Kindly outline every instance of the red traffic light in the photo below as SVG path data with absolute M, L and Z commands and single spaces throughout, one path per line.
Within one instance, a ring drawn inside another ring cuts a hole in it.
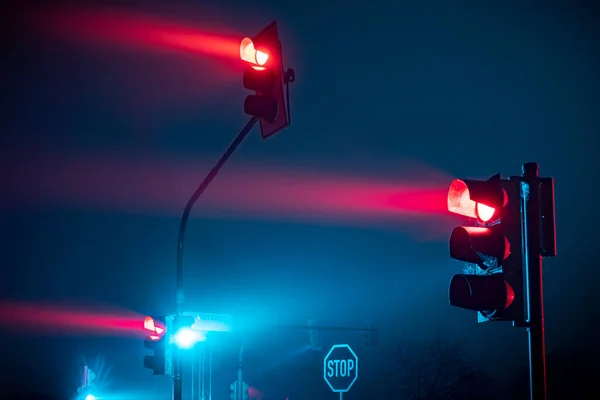
M 521 182 L 517 179 L 501 179 L 498 174 L 485 181 L 455 179 L 452 183 L 448 193 L 448 207 L 449 211 L 469 218 L 465 226 L 456 227 L 452 232 L 449 243 L 450 257 L 469 263 L 465 270 L 468 274 L 455 275 L 450 282 L 449 293 L 450 304 L 462 308 L 478 311 L 480 323 L 487 320 L 506 321 L 523 321 L 522 283 L 523 239 L 522 233 Z
M 498 211 L 506 204 L 507 198 L 506 194 L 500 185 L 499 176 L 495 176 L 486 181 L 467 180 L 455 179 L 451 184 L 448 193 L 448 209 L 450 212 L 478 220 L 485 223 L 491 221 L 494 217 L 498 217 Z
M 241 41 L 240 46 L 240 57 L 242 60 L 252 64 L 252 68 L 256 70 L 260 70 L 265 69 L 264 65 L 266 64 L 269 59 L 269 54 L 263 51 L 257 50 L 254 45 L 254 43 L 251 38 L 246 37 Z
M 273 22 L 252 38 L 244 38 L 240 44 L 240 59 L 249 64 L 249 68 L 244 71 L 244 88 L 257 92 L 256 94 L 247 97 L 244 103 L 244 112 L 258 118 L 260 123 L 263 138 L 267 138 L 288 126 L 290 122 L 286 96 L 285 97 L 284 85 L 293 81 L 293 71 L 284 73 L 281 46 L 276 22 Z
M 144 329 L 150 332 L 150 334 L 149 338 L 152 340 L 158 340 L 161 338 L 165 331 L 164 326 L 160 326 L 156 324 L 154 319 L 152 317 L 148 316 L 144 318 Z

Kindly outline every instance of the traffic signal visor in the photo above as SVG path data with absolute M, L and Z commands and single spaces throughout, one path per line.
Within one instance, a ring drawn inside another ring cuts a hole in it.
M 492 257 L 501 262 L 510 256 L 510 242 L 501 232 L 493 228 L 481 227 L 460 226 L 455 228 L 452 233 L 450 239 L 450 254 L 452 258 L 459 260 L 476 264 L 483 268 L 484 264 L 488 257 Z
M 269 59 L 269 55 L 267 52 L 255 49 L 254 43 L 251 38 L 246 37 L 241 41 L 240 48 L 240 57 L 243 61 L 247 62 L 251 65 L 253 69 L 258 70 L 265 70 L 264 64 L 265 65 Z
M 455 179 L 451 184 L 448 193 L 448 210 L 453 213 L 478 220 L 483 223 L 491 221 L 494 217 L 498 217 L 498 211 L 507 203 L 507 197 L 503 190 L 495 181 L 496 177 L 493 177 L 486 181 L 479 181 Z
M 144 329 L 150 332 L 150 334 L 149 338 L 152 340 L 160 340 L 165 331 L 164 327 L 158 326 L 155 322 L 153 318 L 149 316 L 147 316 L 144 320 Z
M 149 336 L 151 340 L 160 340 L 160 339 L 165 332 L 165 330 L 164 326 L 160 326 L 154 322 L 154 318 L 150 317 L 146 317 L 145 319 L 144 317 L 144 329 L 150 332 L 150 336 Z
M 449 300 L 451 305 L 466 309 L 482 312 L 491 312 L 508 308 L 513 302 L 515 298 L 515 294 L 513 289 L 504 279 L 503 274 L 481 275 L 473 275 L 461 274 L 453 276 L 450 283 L 449 292 Z

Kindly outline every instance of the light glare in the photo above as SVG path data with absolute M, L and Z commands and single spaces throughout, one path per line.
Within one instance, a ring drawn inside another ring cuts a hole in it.
M 174 336 L 174 341 L 177 346 L 182 349 L 188 349 L 194 346 L 198 342 L 204 341 L 206 338 L 205 333 L 192 330 L 192 329 L 186 327 L 178 330 L 178 331 Z
M 256 57 L 256 63 L 261 66 L 263 66 L 268 60 L 269 56 L 267 53 L 257 50 L 256 49 L 256 54 L 255 59 Z
M 259 67 L 266 65 L 269 58 L 268 52 L 260 51 L 255 49 L 253 41 L 247 37 L 241 41 L 240 46 L 240 57 L 242 60 L 252 64 L 255 69 L 263 69 Z
M 483 222 L 487 222 L 492 219 L 495 213 L 495 208 L 479 203 L 477 203 L 476 214 L 477 212 L 477 217 Z

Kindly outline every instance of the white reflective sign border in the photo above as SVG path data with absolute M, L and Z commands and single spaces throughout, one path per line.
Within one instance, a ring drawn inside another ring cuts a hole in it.
M 333 346 L 324 358 L 323 373 L 323 378 L 334 393 L 343 393 L 348 392 L 358 378 L 358 357 L 348 344 L 339 344 Z M 354 377 L 350 383 L 343 389 L 335 388 L 328 378 L 348 378 L 352 373 L 354 370 Z M 348 354 L 351 358 L 347 359 L 330 359 L 331 354 L 337 349 L 345 349 Z

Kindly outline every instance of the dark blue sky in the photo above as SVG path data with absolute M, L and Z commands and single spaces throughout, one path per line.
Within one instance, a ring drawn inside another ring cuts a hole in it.
M 522 162 L 539 161 L 542 174 L 556 178 L 558 258 L 545 261 L 547 345 L 594 347 L 592 328 L 597 321 L 592 303 L 598 299 L 596 243 L 599 131 L 600 133 L 598 10 L 582 2 L 542 5 L 530 1 L 508 2 L 442 1 L 408 2 L 252 2 L 237 4 L 141 6 L 124 10 L 161 16 L 210 31 L 252 35 L 273 19 L 278 19 L 286 63 L 297 71 L 297 81 L 292 88 L 293 126 L 264 143 L 256 131 L 235 155 L 231 166 L 258 164 L 268 168 L 321 171 L 347 177 L 376 176 L 390 181 L 414 179 L 422 173 L 416 168 L 399 168 L 400 160 L 413 159 L 451 176 L 486 177 L 500 171 L 504 176 L 519 174 Z M 136 51 L 108 46 L 87 46 L 40 34 L 23 23 L 4 24 L 2 79 L 3 102 L 0 148 L 3 181 L 1 298 L 42 300 L 83 299 L 116 305 L 146 314 L 171 312 L 178 212 L 160 213 L 114 209 L 100 205 L 50 204 L 33 199 L 16 207 L 10 197 L 16 186 L 40 185 L 32 174 L 40 155 L 87 155 L 213 162 L 244 123 L 241 76 L 204 55 Z M 489 365 L 499 358 L 504 369 L 510 368 L 515 350 L 525 357 L 526 332 L 501 324 L 476 325 L 474 313 L 449 307 L 446 288 L 451 275 L 460 271 L 461 264 L 449 258 L 446 236 L 424 241 L 415 226 L 299 223 L 285 218 L 262 219 L 199 215 L 190 222 L 184 261 L 188 303 L 203 310 L 231 312 L 264 320 L 300 321 L 312 317 L 339 323 L 378 322 L 384 346 L 404 338 L 427 336 L 437 329 L 472 338 L 478 361 Z M 62 365 L 72 365 L 83 354 L 103 354 L 116 371 L 128 371 L 131 382 L 143 379 L 155 385 L 141 365 L 141 343 L 118 339 L 26 339 L 0 350 L 0 358 L 34 368 L 28 350 L 60 358 Z M 191 195 L 194 184 L 180 188 Z M 207 171 L 197 170 L 198 183 Z M 343 336 L 332 341 L 353 341 Z

